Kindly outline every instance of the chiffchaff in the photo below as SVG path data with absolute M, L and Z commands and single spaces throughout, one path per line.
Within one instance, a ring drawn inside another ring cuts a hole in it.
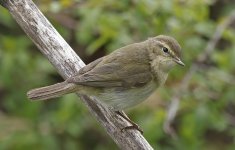
M 81 69 L 77 73 L 66 80 L 64 82 L 32 90 L 27 93 L 28 97 L 33 100 L 44 100 L 61 96 L 69 93 L 76 92 L 87 95 L 94 96 L 104 104 L 113 108 L 117 111 L 120 111 L 138 104 L 150 96 L 154 91 L 156 89 L 166 81 L 169 71 L 177 64 L 184 66 L 184 63 L 180 60 L 181 48 L 178 42 L 174 38 L 163 35 L 159 35 L 142 42 L 131 44 L 113 51 L 111 54 L 100 58 L 92 62 Z

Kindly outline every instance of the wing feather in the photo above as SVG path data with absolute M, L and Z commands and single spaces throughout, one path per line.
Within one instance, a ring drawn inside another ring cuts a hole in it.
M 142 86 L 146 84 L 153 79 L 150 69 L 149 61 L 147 51 L 142 49 L 143 48 L 140 43 L 136 43 L 122 48 L 115 51 L 109 55 L 103 57 L 89 64 L 83 68 L 74 76 L 70 77 L 67 81 L 68 82 L 94 87 L 135 87 Z M 131 53 L 131 57 L 126 54 Z

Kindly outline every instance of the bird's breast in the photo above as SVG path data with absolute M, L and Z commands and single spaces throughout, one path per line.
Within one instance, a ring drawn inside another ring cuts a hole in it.
M 149 97 L 155 90 L 158 86 L 155 82 L 154 80 L 141 87 L 131 88 L 120 88 L 122 87 L 116 88 L 109 88 L 102 90 L 104 91 L 95 96 L 101 101 L 108 105 L 108 106 L 112 106 L 115 110 L 123 110 L 127 108 L 129 108 L 136 105 L 140 103 Z

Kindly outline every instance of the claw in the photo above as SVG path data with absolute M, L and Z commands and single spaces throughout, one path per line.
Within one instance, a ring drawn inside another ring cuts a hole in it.
M 121 129 L 121 133 L 122 132 L 125 130 L 135 129 L 138 130 L 143 136 L 143 130 L 137 125 L 130 125 L 132 126 L 127 126 Z

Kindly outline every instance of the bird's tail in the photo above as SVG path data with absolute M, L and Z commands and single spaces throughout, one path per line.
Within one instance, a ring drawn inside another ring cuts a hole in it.
M 34 100 L 46 100 L 52 98 L 58 97 L 63 95 L 66 94 L 74 92 L 77 90 L 76 85 L 72 83 L 68 83 L 66 81 L 52 85 L 44 87 L 31 90 L 27 92 L 27 95 L 29 99 Z

